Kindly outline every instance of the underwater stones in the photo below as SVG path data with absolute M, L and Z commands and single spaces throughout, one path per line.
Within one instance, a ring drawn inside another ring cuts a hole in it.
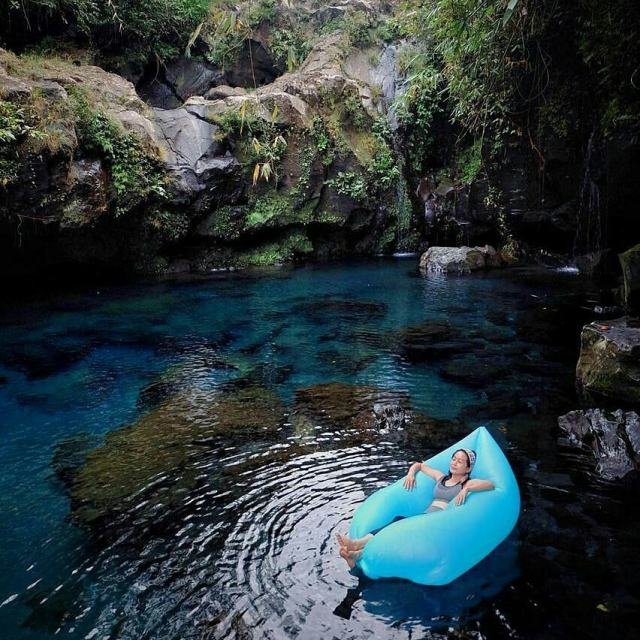
M 80 468 L 84 465 L 88 453 L 99 444 L 99 437 L 93 434 L 79 433 L 58 443 L 55 449 L 52 461 L 52 467 L 56 476 L 63 484 L 67 489 L 71 488 L 75 476 Z
M 137 403 L 138 408 L 142 410 L 150 410 L 177 395 L 187 391 L 194 386 L 196 379 L 214 370 L 223 371 L 236 371 L 240 374 L 248 372 L 248 364 L 243 362 L 232 362 L 222 357 L 212 349 L 204 347 L 193 353 L 187 353 L 183 360 L 167 369 L 140 390 Z
M 572 411 L 558 418 L 558 425 L 566 433 L 571 444 L 585 446 L 592 449 L 597 461 L 596 471 L 604 478 L 609 480 L 621 478 L 631 471 L 638 468 L 640 461 L 640 418 L 637 413 L 630 411 L 626 412 L 619 409 L 610 413 L 600 408 L 584 410 Z
M 379 401 L 373 403 L 373 414 L 376 422 L 376 426 L 379 431 L 397 431 L 403 429 L 406 424 L 408 416 L 408 410 L 401 403 L 395 402 L 389 402 Z
M 640 244 L 638 244 L 618 256 L 622 270 L 623 276 L 623 298 L 624 302 L 629 308 L 640 309 Z
M 520 393 L 505 391 L 501 393 L 496 393 L 483 404 L 471 405 L 464 408 L 460 414 L 460 418 L 464 420 L 487 420 L 506 419 L 521 413 L 532 412 L 532 407 Z
M 52 341 L 41 341 L 12 346 L 4 353 L 0 351 L 0 360 L 6 367 L 20 371 L 31 381 L 41 379 L 69 370 L 86 356 L 88 348 L 84 346 L 55 345 Z
M 481 247 L 431 247 L 421 256 L 419 266 L 422 273 L 445 273 L 462 275 L 478 270 L 501 266 L 501 260 L 494 248 L 488 245 Z
M 626 316 L 615 320 L 607 321 L 606 324 L 594 323 L 584 326 L 581 336 L 581 348 L 576 370 L 576 377 L 578 388 L 587 395 L 601 396 L 626 404 L 640 404 L 640 324 Z
M 386 429 L 391 426 L 395 429 L 399 428 L 400 416 L 409 410 L 409 399 L 406 393 L 365 386 L 340 383 L 319 384 L 296 391 L 296 402 L 293 413 L 304 415 L 315 423 L 330 428 L 362 431 Z
M 295 309 L 295 313 L 303 314 L 307 318 L 312 321 L 321 323 L 331 320 L 344 320 L 348 321 L 367 320 L 378 320 L 382 318 L 386 315 L 388 306 L 384 303 L 363 300 L 327 298 L 311 302 L 296 305 Z
M 405 428 L 406 441 L 413 447 L 435 452 L 450 446 L 452 440 L 460 439 L 469 432 L 468 427 L 460 420 L 437 419 L 415 411 L 406 413 Z
M 453 331 L 448 323 L 442 322 L 426 322 L 421 324 L 407 327 L 398 334 L 400 353 L 412 362 L 420 362 L 457 353 L 466 352 L 468 345 L 459 343 L 455 339 L 451 339 Z
M 446 379 L 471 387 L 482 387 L 507 376 L 509 372 L 509 367 L 503 361 L 486 358 L 480 358 L 471 355 L 453 358 L 446 363 L 440 370 L 441 375 Z
M 342 372 L 349 374 L 355 374 L 365 369 L 376 360 L 375 354 L 367 354 L 361 355 L 356 353 L 339 351 L 335 349 L 328 350 L 320 351 L 316 353 L 317 358 L 324 363 L 330 365 L 334 368 Z
M 136 500 L 144 504 L 145 513 L 177 503 L 187 490 L 195 486 L 198 474 L 195 462 L 208 452 L 208 443 L 215 437 L 225 435 L 232 437 L 259 437 L 276 432 L 283 421 L 284 409 L 279 397 L 263 387 L 249 386 L 220 393 L 193 391 L 175 396 L 128 426 L 107 435 L 104 444 L 88 454 L 85 463 L 74 478 L 71 492 L 73 515 L 82 524 L 97 525 L 112 515 L 138 507 Z
M 253 383 L 267 386 L 284 384 L 291 376 L 295 370 L 294 365 L 278 365 L 272 362 L 261 362 L 250 370 L 246 378 Z

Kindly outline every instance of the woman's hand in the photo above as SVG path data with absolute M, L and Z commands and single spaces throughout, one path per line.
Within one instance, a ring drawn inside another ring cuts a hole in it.
M 416 483 L 415 474 L 410 470 L 407 475 L 404 481 L 403 485 L 405 489 L 410 491 L 411 490 L 416 486 Z
M 465 501 L 468 493 L 468 489 L 467 488 L 463 488 L 458 494 L 455 499 L 455 503 L 457 507 L 458 506 L 462 505 Z

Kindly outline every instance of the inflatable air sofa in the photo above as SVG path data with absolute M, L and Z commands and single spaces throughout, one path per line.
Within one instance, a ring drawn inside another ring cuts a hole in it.
M 480 427 L 452 446 L 424 462 L 446 473 L 453 453 L 460 448 L 474 449 L 478 457 L 470 477 L 491 480 L 495 486 L 493 491 L 469 492 L 464 504 L 457 506 L 453 500 L 445 510 L 428 514 L 424 513 L 432 501 L 434 480 L 421 472 L 416 475 L 417 485 L 411 492 L 403 488 L 404 477 L 371 495 L 357 509 L 350 527 L 349 537 L 357 538 L 376 531 L 374 538 L 367 544 L 357 564 L 369 578 L 402 578 L 426 585 L 444 585 L 450 583 L 486 557 L 509 535 L 517 521 L 520 508 L 519 489 L 513 472 L 504 454 L 486 428 Z

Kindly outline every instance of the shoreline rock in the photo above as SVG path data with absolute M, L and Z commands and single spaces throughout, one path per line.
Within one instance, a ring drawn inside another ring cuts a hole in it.
M 640 405 L 640 322 L 625 316 L 624 317 L 602 323 L 593 322 L 583 327 L 581 338 L 581 348 L 576 370 L 576 381 L 579 390 L 586 396 L 592 395 L 605 397 L 629 405 Z
M 597 461 L 596 472 L 603 478 L 608 480 L 619 479 L 638 468 L 640 461 L 640 416 L 632 411 L 626 412 L 620 409 L 610 412 L 597 408 L 593 409 L 572 411 L 558 418 L 558 425 L 567 435 L 570 443 L 591 448 Z
M 440 273 L 464 275 L 475 271 L 502 266 L 502 261 L 494 248 L 489 245 L 479 247 L 443 247 L 437 246 L 431 247 L 421 256 L 419 266 L 422 273 Z

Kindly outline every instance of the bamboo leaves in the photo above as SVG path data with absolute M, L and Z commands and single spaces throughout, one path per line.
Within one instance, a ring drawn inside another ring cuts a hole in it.
M 519 1 L 520 0 L 509 0 L 508 4 L 504 13 L 502 20 L 502 25 L 504 26 L 508 23 L 512 16 Z

